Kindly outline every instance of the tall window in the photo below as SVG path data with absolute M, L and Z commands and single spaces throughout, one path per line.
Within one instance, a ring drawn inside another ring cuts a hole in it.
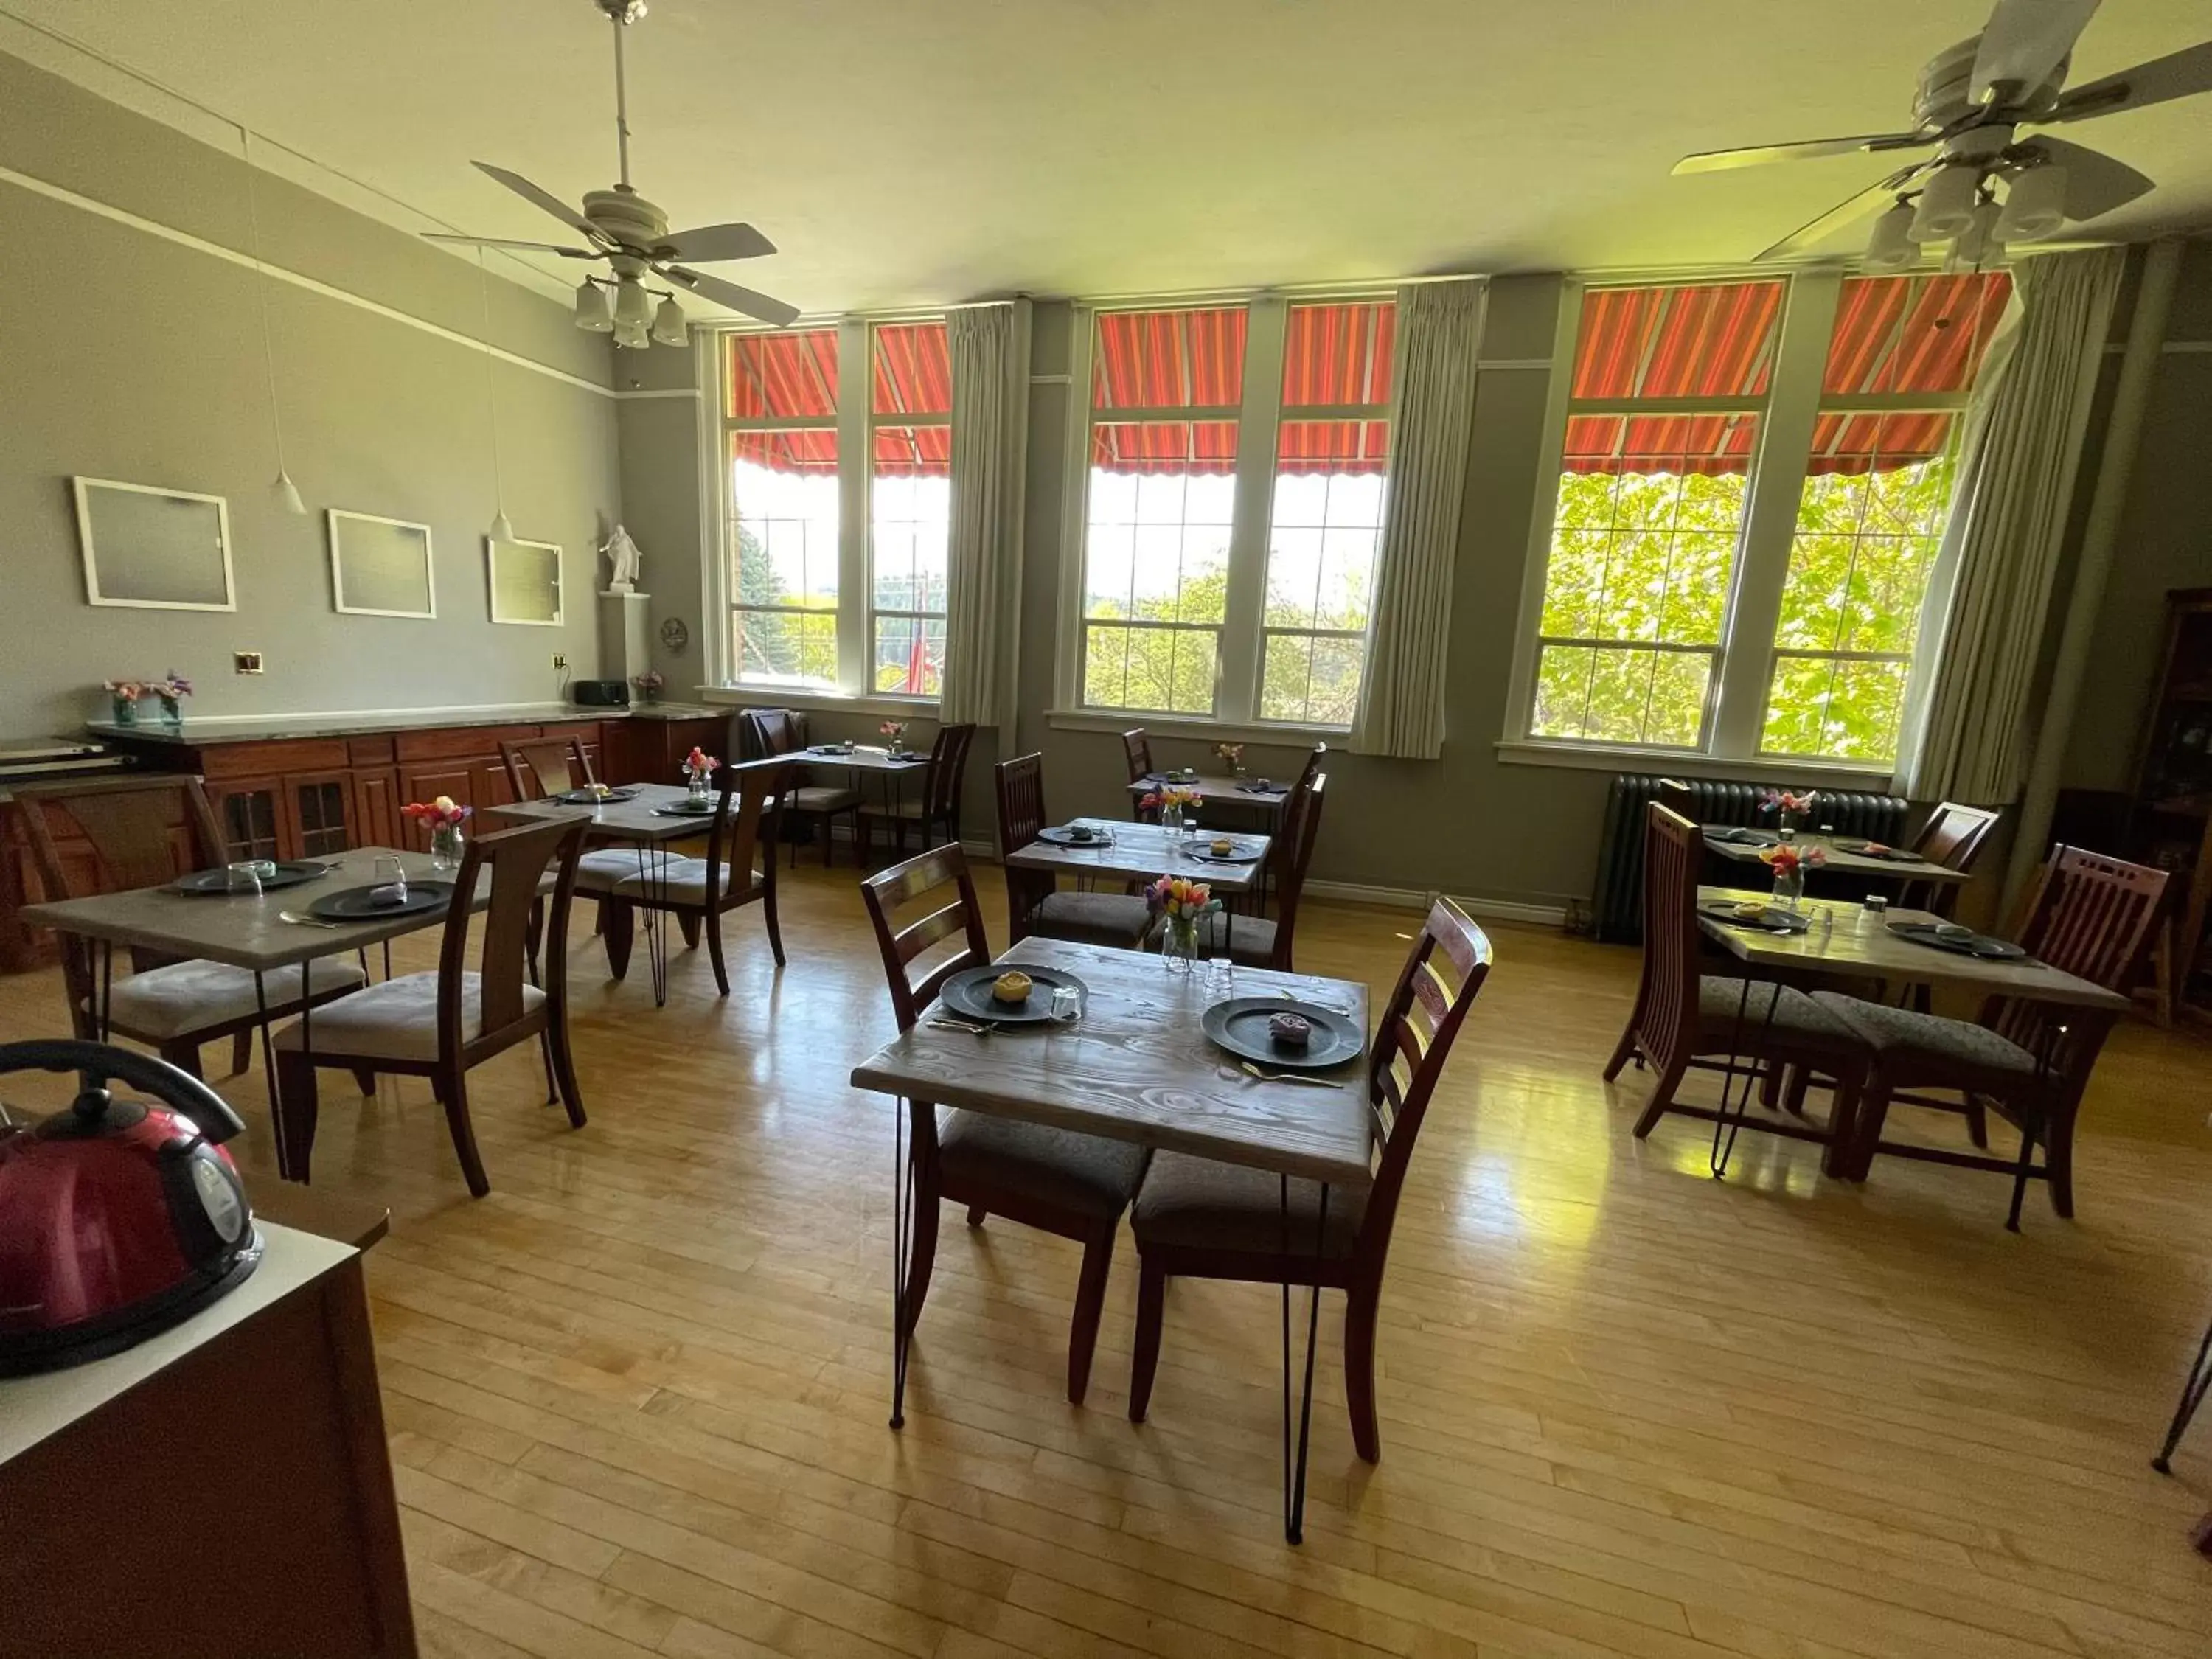
M 726 459 L 724 532 L 729 630 L 723 678 L 731 684 L 934 699 L 942 685 L 948 564 L 951 397 L 945 326 L 941 320 L 876 324 L 854 319 L 834 326 L 772 332 L 737 331 L 724 337 L 722 441 Z
M 1085 510 L 1075 691 L 1084 707 L 1244 721 L 1346 726 L 1355 714 L 1387 473 L 1394 307 L 1387 299 L 1101 312 L 1091 344 Z
M 1591 289 L 1583 294 L 1568 382 L 1561 458 L 1529 646 L 1523 732 L 1533 738 L 1735 756 L 1772 755 L 1886 768 L 1897 756 L 1910 662 L 1949 503 L 1954 428 L 2010 289 L 2002 273 L 1954 276 L 1826 277 Z

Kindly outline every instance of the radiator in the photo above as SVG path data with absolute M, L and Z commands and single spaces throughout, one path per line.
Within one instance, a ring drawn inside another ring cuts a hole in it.
M 1615 776 L 1608 791 L 1593 891 L 1591 937 L 1601 941 L 1640 943 L 1647 805 L 1661 793 L 1661 775 L 1622 774 Z M 1893 795 L 1821 789 L 1807 825 L 1832 827 L 1836 833 L 1897 843 L 1904 839 L 1908 802 Z M 1760 783 L 1689 778 L 1680 781 L 1688 792 L 1686 802 L 1677 797 L 1668 803 L 1702 823 L 1725 826 L 1772 825 L 1773 817 L 1759 810 Z

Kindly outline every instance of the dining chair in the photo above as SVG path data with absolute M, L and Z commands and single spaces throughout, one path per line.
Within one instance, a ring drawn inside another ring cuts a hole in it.
M 1144 781 L 1154 769 L 1150 754 L 1148 735 L 1144 728 L 1132 728 L 1121 733 L 1127 773 L 1127 781 L 1133 783 Z
M 1031 935 L 1124 949 L 1139 945 L 1153 920 L 1143 897 L 1130 893 L 1060 892 L 1053 872 L 1018 869 L 1008 862 L 1005 866 L 1011 935 L 1014 943 Z M 997 764 L 994 769 L 1001 859 L 1005 860 L 1035 841 L 1046 823 L 1040 754 L 1033 753 Z
M 1933 809 L 1910 849 L 1930 863 L 1961 874 L 1971 873 L 1984 842 L 2002 816 L 1998 811 L 1946 801 Z M 1942 882 L 1907 882 L 1898 900 L 1900 908 L 1920 908 L 1949 918 L 1964 883 Z
M 667 863 L 672 856 L 664 848 L 586 847 L 577 860 L 576 886 L 579 896 L 592 900 L 598 913 L 594 931 L 605 936 L 617 980 L 623 977 L 633 932 L 627 906 L 612 896 L 614 888 L 641 873 L 641 859 L 657 866 Z M 503 768 L 516 801 L 549 799 L 598 782 L 580 738 L 521 743 L 503 741 L 500 746 Z M 543 925 L 543 902 L 532 914 L 526 945 L 526 961 L 534 983 Z M 688 945 L 697 945 L 696 928 L 686 928 Z
M 688 944 L 695 945 L 702 927 L 720 995 L 729 995 L 721 918 L 732 910 L 758 903 L 775 963 L 785 966 L 776 902 L 775 838 L 781 802 L 788 794 L 789 766 L 719 769 L 717 808 L 708 827 L 706 857 L 674 859 L 655 874 L 635 870 L 612 890 L 610 897 L 624 908 L 662 912 L 678 918 Z
M 1080 1243 L 1084 1251 L 1071 1323 L 1066 1382 L 1067 1400 L 1079 1406 L 1085 1399 L 1121 1216 L 1139 1188 L 1149 1155 L 1139 1145 L 909 1100 L 915 1212 L 905 1301 L 906 1335 L 911 1334 L 927 1296 L 937 1242 L 940 1200 L 965 1206 L 971 1228 L 994 1214 Z M 860 887 L 884 965 L 899 1030 L 910 1030 L 952 974 L 993 960 L 965 853 L 954 842 L 863 878 Z M 917 907 L 927 907 L 908 921 L 897 919 Z M 955 939 L 960 946 L 948 954 L 939 947 Z
M 859 816 L 862 804 L 861 792 L 848 786 L 806 785 L 789 787 L 781 805 L 780 822 L 803 821 L 820 835 L 824 867 L 832 862 L 832 824 L 839 816 L 847 817 L 857 860 L 865 862 Z M 750 734 L 744 745 L 757 759 L 793 754 L 805 746 L 806 736 L 801 716 L 789 709 L 746 709 L 738 717 Z M 790 842 L 790 862 L 795 866 L 799 843 Z
M 529 742 L 501 741 L 499 745 L 503 767 L 516 801 L 547 798 L 598 782 L 580 738 L 574 736 L 564 739 L 544 739 Z
M 64 987 L 76 1036 L 97 1040 L 96 1015 L 104 1002 L 106 1034 L 141 1043 L 194 1077 L 204 1077 L 198 1050 L 208 1042 L 232 1038 L 231 1071 L 243 1072 L 250 1062 L 252 1034 L 269 1018 L 298 1012 L 304 995 L 318 1006 L 359 989 L 368 975 L 356 961 L 333 957 L 268 971 L 261 976 L 235 967 L 133 947 L 131 974 L 101 989 L 96 945 L 75 934 L 60 934 Z M 162 885 L 187 872 L 221 866 L 228 850 L 199 777 L 172 775 L 120 785 L 61 782 L 18 785 L 12 792 L 42 887 L 50 900 L 63 900 Z M 92 861 L 64 857 L 53 831 L 58 816 L 92 847 Z
M 1372 1042 L 1364 1092 L 1375 1149 L 1375 1176 L 1365 1193 L 1331 1192 L 1324 1210 L 1320 1184 L 1170 1151 L 1154 1155 L 1131 1213 L 1139 1257 L 1139 1285 L 1128 1412 L 1133 1422 L 1146 1419 L 1162 1340 L 1167 1283 L 1173 1278 L 1202 1278 L 1341 1290 L 1348 1293 L 1344 1339 L 1346 1395 L 1356 1450 L 1364 1462 L 1378 1462 L 1381 1448 L 1373 1371 L 1379 1307 L 1395 1218 L 1414 1146 L 1438 1079 L 1492 963 L 1492 946 L 1481 928 L 1447 898 L 1434 902 L 1382 1014 Z
M 1698 826 L 1656 799 L 1647 807 L 1643 964 L 1632 1012 L 1601 1075 L 1611 1084 L 1632 1059 L 1653 1067 L 1657 1080 L 1632 1133 L 1643 1139 L 1669 1111 L 1711 1121 L 1718 1109 L 1680 1104 L 1674 1097 L 1689 1069 L 1732 1071 L 1740 1056 L 1761 1072 L 1762 1098 L 1770 1105 L 1780 1101 L 1785 1069 L 1827 1081 L 1832 1095 L 1829 1120 L 1823 1132 L 1748 1117 L 1741 1126 L 1824 1142 L 1823 1170 L 1841 1176 L 1848 1168 L 1855 1103 L 1864 1067 L 1864 1052 L 1847 1026 L 1802 991 L 1775 982 L 1702 971 L 1697 893 L 1704 848 Z M 1789 1102 L 1794 1112 L 1801 1095 L 1793 1088 Z
M 474 1137 L 465 1079 L 468 1073 L 500 1053 L 533 1039 L 541 1045 L 549 1079 L 549 1102 L 556 1092 L 574 1127 L 587 1121 L 570 1053 L 565 960 L 568 916 L 585 823 L 560 819 L 471 838 L 447 910 L 438 969 L 389 978 L 279 1030 L 275 1036 L 287 1168 L 307 1182 L 319 1117 L 317 1071 L 323 1068 L 427 1077 L 441 1105 L 469 1191 L 479 1199 L 490 1189 Z M 548 906 L 544 985 L 531 984 L 525 975 L 525 938 L 529 914 L 549 867 L 556 878 Z M 475 894 L 485 880 L 490 884 L 477 967 L 467 967 Z
M 916 799 L 909 799 L 902 793 L 882 805 L 864 803 L 860 811 L 860 854 L 864 866 L 872 860 L 872 823 L 881 821 L 889 826 L 895 857 L 903 857 L 907 826 L 919 824 L 921 847 L 928 848 L 933 831 L 941 830 L 946 841 L 957 842 L 966 761 L 976 729 L 973 723 L 958 723 L 939 726 Z
M 1946 1151 L 1934 1160 L 2011 1174 L 2014 1179 L 2008 1227 L 2016 1230 L 2027 1182 L 2046 1179 L 2056 1214 L 2073 1217 L 2072 1159 L 2075 1127 L 2086 1083 L 2118 1012 L 1999 996 L 1986 999 L 1975 1021 L 1956 1019 L 1824 991 L 1814 997 L 1825 1012 L 1844 1022 L 1872 1051 L 1861 1095 L 1850 1173 L 1863 1181 L 1879 1152 L 1919 1156 L 1922 1150 L 1880 1140 L 1892 1103 L 1927 1106 L 1954 1112 L 1994 1111 L 2021 1132 L 2017 1159 L 1974 1158 Z M 2017 943 L 2044 963 L 2124 997 L 2165 896 L 2169 873 L 2061 844 L 2042 868 L 2017 933 Z M 2040 1166 L 2033 1160 L 2039 1143 L 2045 1151 Z
M 1296 793 L 1285 806 L 1280 834 L 1270 853 L 1275 865 L 1275 917 L 1224 910 L 1206 917 L 1199 927 L 1200 955 L 1209 957 L 1226 952 L 1234 965 L 1292 972 L 1294 933 L 1304 882 L 1319 830 L 1328 774 L 1316 774 L 1310 787 Z

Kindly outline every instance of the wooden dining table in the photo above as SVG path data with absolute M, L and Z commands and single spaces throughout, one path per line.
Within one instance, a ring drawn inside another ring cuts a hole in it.
M 1088 845 L 1066 845 L 1040 838 L 1006 855 L 1003 862 L 1010 867 L 1086 878 L 1147 881 L 1167 874 L 1206 883 L 1218 894 L 1242 896 L 1261 885 L 1273 838 L 1259 832 L 1200 830 L 1190 836 L 1157 824 L 1099 818 L 1076 818 L 1059 829 L 1086 824 L 1103 838 Z M 1213 839 L 1224 833 L 1243 855 L 1231 862 L 1205 857 Z
M 1790 843 L 1802 851 L 1819 849 L 1822 862 L 1806 868 L 1898 884 L 1917 883 L 1963 885 L 1970 878 L 1966 872 L 1953 870 L 1933 861 L 1915 857 L 1884 858 L 1847 849 L 1837 843 L 1862 838 L 1798 833 Z M 1723 839 L 1728 832 L 1725 827 L 1709 827 L 1703 835 L 1705 846 L 1711 853 L 1732 863 L 1745 866 L 1761 865 L 1763 854 L 1777 843 L 1771 839 L 1755 844 Z
M 910 1030 L 857 1065 L 850 1077 L 855 1088 L 1194 1155 L 1272 1173 L 1280 1177 L 1285 1228 L 1290 1227 L 1289 1180 L 1296 1176 L 1322 1184 L 1316 1249 L 1331 1194 L 1362 1193 L 1371 1181 L 1372 1128 L 1365 1054 L 1317 1075 L 1336 1087 L 1254 1075 L 1203 1032 L 1206 1008 L 1231 996 L 1276 995 L 1337 1012 L 1367 1030 L 1367 988 L 1356 982 L 1239 967 L 1218 983 L 1202 969 L 1173 975 L 1157 957 L 1122 950 L 1030 937 L 997 958 L 1003 965 L 1057 969 L 1074 975 L 1085 989 L 1080 1014 L 1073 1023 L 1000 1027 L 986 1035 L 936 1020 L 934 1006 Z M 1301 1539 L 1320 1291 L 1313 1289 L 1308 1307 L 1303 1395 L 1293 1386 L 1290 1285 L 1282 1286 L 1285 1537 Z M 896 1111 L 892 1427 L 902 1425 L 908 1338 L 903 1299 L 912 1227 L 914 1153 L 904 1139 L 907 1112 Z M 935 1133 L 931 1114 L 918 1113 L 915 1133 Z M 1287 1430 L 1293 1413 L 1299 1423 L 1293 1447 Z
M 1291 793 L 1295 780 L 1270 779 L 1274 787 L 1267 791 L 1257 788 L 1258 779 L 1200 773 L 1190 777 L 1156 773 L 1127 783 L 1127 789 L 1133 805 L 1146 795 L 1166 788 L 1190 789 L 1200 795 L 1204 803 L 1249 809 L 1278 820 Z

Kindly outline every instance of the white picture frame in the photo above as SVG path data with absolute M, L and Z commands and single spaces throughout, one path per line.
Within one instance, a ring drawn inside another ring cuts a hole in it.
M 560 627 L 565 623 L 565 601 L 562 565 L 563 550 L 560 544 L 516 538 L 507 541 L 485 537 L 489 612 L 493 623 Z
M 428 525 L 342 509 L 327 508 L 326 516 L 334 608 L 338 613 L 410 619 L 436 618 L 432 532 Z
M 70 478 L 88 605 L 100 606 L 235 612 L 236 590 L 226 499 L 219 495 L 85 477 Z

